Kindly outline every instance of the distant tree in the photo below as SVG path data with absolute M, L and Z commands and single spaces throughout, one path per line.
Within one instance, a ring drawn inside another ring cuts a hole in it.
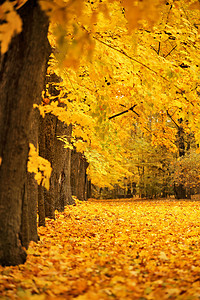
M 200 185 L 200 154 L 197 150 L 193 149 L 189 151 L 187 151 L 185 155 L 180 157 L 174 164 L 174 181 L 176 186 L 182 185 L 185 189 L 187 198 L 190 198 L 191 195 L 197 193 L 195 192 L 199 191 Z

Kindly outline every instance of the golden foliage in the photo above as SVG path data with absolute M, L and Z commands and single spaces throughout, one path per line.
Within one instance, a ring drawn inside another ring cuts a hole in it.
M 127 18 L 129 30 L 135 29 L 135 28 L 139 27 L 141 22 L 143 21 L 147 22 L 151 25 L 152 25 L 156 22 L 157 22 L 160 16 L 160 12 L 161 8 L 164 3 L 164 1 L 158 0 L 148 1 L 150 0 L 137 1 L 127 0 L 123 0 L 122 3 L 123 6 L 125 11 L 125 17 Z
M 30 150 L 29 151 L 29 159 L 27 164 L 27 168 L 28 172 L 33 173 L 34 173 L 34 177 L 38 184 L 39 186 L 40 184 L 43 186 L 48 190 L 49 190 L 49 181 L 51 174 L 52 169 L 49 161 L 39 156 L 38 151 L 33 144 L 30 143 L 29 146 Z
M 135 142 L 137 136 L 143 135 L 149 140 L 148 147 L 157 147 L 161 146 L 173 152 L 177 152 L 176 138 L 177 128 L 169 116 L 173 116 L 173 120 L 183 119 L 185 132 L 194 134 L 198 143 L 200 139 L 200 128 L 198 116 L 200 112 L 199 99 L 199 22 L 199 13 L 196 1 L 151 1 L 146 0 L 140 1 L 84 1 L 76 12 L 77 1 L 63 1 L 43 1 L 43 5 L 52 20 L 49 37 L 52 45 L 56 50 L 50 61 L 50 72 L 54 72 L 62 78 L 62 82 L 57 87 L 60 91 L 59 100 L 67 105 L 64 109 L 57 100 L 55 103 L 46 90 L 46 104 L 50 100 L 50 105 L 40 106 L 41 114 L 50 113 L 55 114 L 61 121 L 74 126 L 70 145 L 68 140 L 67 147 L 76 147 L 77 151 L 84 152 L 89 163 L 88 174 L 94 184 L 101 186 L 112 186 L 124 177 L 138 176 L 132 156 L 138 156 L 142 147 L 138 147 L 139 151 L 133 151 L 132 146 Z M 68 13 L 74 16 L 65 25 L 63 21 Z M 109 120 L 108 118 L 126 110 L 127 112 Z M 129 109 L 134 106 L 134 110 Z
M 14 7 L 15 3 L 6 0 L 1 6 L 0 4 L 0 18 L 1 22 L 0 27 L 0 38 L 1 54 L 3 54 L 7 51 L 12 37 L 16 34 L 20 33 L 22 29 L 22 22 L 20 17 L 17 13 Z
M 39 228 L 40 241 L 36 244 L 32 242 L 29 247 L 27 263 L 16 267 L 0 267 L 0 293 L 3 299 L 41 299 L 45 300 L 62 299 L 94 300 L 99 299 L 105 300 L 114 298 L 119 300 L 146 299 L 185 299 L 199 299 L 200 294 L 199 283 L 200 262 L 199 239 L 199 202 L 191 201 L 179 201 L 167 200 L 157 201 L 118 200 L 114 201 L 91 201 L 82 203 L 78 200 L 76 206 L 66 207 L 64 213 L 56 213 L 56 220 L 47 219 L 47 226 Z
M 87 1 L 73 0 L 41 0 L 40 5 L 49 17 L 50 21 L 49 39 L 52 47 L 55 51 L 51 58 L 50 71 L 62 77 L 62 82 L 56 86 L 60 92 L 58 101 L 54 101 L 46 89 L 43 105 L 39 106 L 41 114 L 52 113 L 68 125 L 73 123 L 73 131 L 71 141 L 67 141 L 67 147 L 76 147 L 77 151 L 84 152 L 90 165 L 88 172 L 94 183 L 103 186 L 110 186 L 116 183 L 121 178 L 132 175 L 130 171 L 132 154 L 128 147 L 128 141 L 133 142 L 132 133 L 141 133 L 151 139 L 152 145 L 156 147 L 162 145 L 173 151 L 178 151 L 175 143 L 177 129 L 169 118 L 168 113 L 176 120 L 182 118 L 187 126 L 183 129 L 194 134 L 197 142 L 200 142 L 199 101 L 199 59 L 200 55 L 199 34 L 199 2 L 194 0 L 169 1 L 157 0 L 134 1 L 130 0 Z M 2 46 L 5 52 L 9 44 L 7 38 L 20 29 L 20 22 L 15 15 L 14 4 L 18 7 L 26 1 L 20 0 L 14 3 L 4 2 L 9 6 L 6 13 L 2 5 L 0 11 L 0 17 L 7 21 L 0 26 L 8 25 L 8 17 L 13 13 L 12 24 L 6 37 L 2 37 Z M 127 113 L 109 121 L 107 118 L 128 109 Z M 64 108 L 60 103 L 66 104 Z M 129 110 L 134 106 L 135 110 Z

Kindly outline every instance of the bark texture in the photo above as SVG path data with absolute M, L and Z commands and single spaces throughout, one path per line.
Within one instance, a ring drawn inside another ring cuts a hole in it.
M 73 152 L 72 150 L 71 174 L 71 178 L 72 194 L 76 196 L 79 200 L 87 200 L 88 192 L 88 187 L 87 185 L 88 183 L 86 171 L 89 164 L 88 163 L 85 158 L 81 153 L 77 152 L 74 150 Z
M 27 177 L 25 181 L 24 188 L 24 193 L 22 199 L 22 213 L 21 232 L 20 236 L 21 236 L 22 245 L 26 248 L 28 248 L 29 242 L 32 241 L 37 242 L 39 239 L 37 232 L 37 216 L 38 194 L 38 186 L 36 181 L 34 178 L 34 174 L 27 172 Z M 38 143 L 38 127 L 39 115 L 39 111 L 33 108 L 30 117 L 30 123 L 29 142 L 33 144 L 37 149 Z M 41 101 L 41 97 L 40 97 L 37 102 L 38 105 Z
M 64 123 L 57 119 L 57 117 L 51 114 L 46 114 L 44 118 L 41 115 L 40 119 L 39 140 L 39 152 L 41 156 L 48 160 L 51 164 L 52 168 L 52 172 L 50 180 L 50 187 L 49 191 L 43 190 L 40 186 L 39 205 L 39 225 L 45 225 L 44 219 L 43 206 L 45 209 L 45 216 L 54 219 L 55 217 L 55 209 L 58 209 L 59 211 L 63 211 L 65 206 L 71 204 L 76 204 L 72 197 L 71 188 L 70 178 L 71 170 L 71 150 L 64 148 L 64 143 L 56 138 L 64 135 L 70 140 L 72 128 L 64 124 Z M 48 83 L 48 93 L 55 97 L 54 101 L 58 100 L 60 92 L 56 87 L 56 83 L 60 84 L 59 83 L 62 79 L 54 73 L 50 74 L 46 77 L 46 83 Z M 64 104 L 60 103 L 59 105 L 64 107 Z
M 184 129 L 182 125 L 182 119 L 179 119 L 178 122 L 177 138 L 177 144 L 179 153 L 179 157 L 181 157 L 185 155 L 185 134 Z M 177 184 L 179 185 L 174 184 L 174 188 L 175 198 L 178 199 L 186 199 L 187 197 L 186 193 L 186 189 L 184 185 L 180 183 L 181 184 Z
M 76 204 L 72 197 L 71 184 L 71 150 L 66 148 L 64 148 L 64 143 L 57 139 L 56 138 L 55 149 L 56 149 L 55 156 L 54 170 L 52 171 L 55 173 L 56 189 L 55 195 L 56 203 L 56 207 L 59 211 L 63 211 L 65 206 L 68 205 L 72 205 Z M 71 126 L 68 126 L 58 120 L 57 125 L 56 131 L 56 135 L 59 136 L 65 135 L 70 141 L 72 130 Z
M 23 22 L 23 31 L 18 35 L 13 38 L 7 53 L 0 57 L 0 157 L 2 157 L 2 163 L 0 167 L 0 264 L 5 265 L 16 265 L 24 262 L 26 258 L 26 253 L 22 248 L 19 236 L 20 232 L 22 209 L 22 200 L 26 192 L 24 188 L 26 179 L 26 168 L 29 144 L 30 115 L 35 98 L 40 97 L 43 87 L 43 79 L 45 75 L 44 63 L 46 64 L 49 53 L 49 46 L 47 38 L 48 24 L 48 19 L 41 10 L 37 2 L 32 0 L 27 2 L 19 11 L 21 17 Z M 27 204 L 24 202 L 24 209 L 27 210 Z
M 50 187 L 49 191 L 43 189 L 44 197 L 45 216 L 54 219 L 55 217 L 55 209 L 62 211 L 64 210 L 64 206 L 71 204 L 76 204 L 72 197 L 71 188 L 70 176 L 71 172 L 71 150 L 64 148 L 64 143 L 56 138 L 63 135 L 71 137 L 71 126 L 66 125 L 60 121 L 54 116 L 50 114 L 47 114 L 44 119 L 41 116 L 40 129 L 40 136 L 39 140 L 40 150 L 40 155 L 46 159 L 51 163 L 52 168 L 52 172 L 50 180 Z M 42 196 L 40 195 L 40 201 Z

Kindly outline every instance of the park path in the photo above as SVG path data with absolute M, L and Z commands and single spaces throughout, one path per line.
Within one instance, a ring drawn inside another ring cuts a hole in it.
M 132 300 L 159 299 L 184 299 L 191 300 L 200 299 L 200 220 L 199 216 L 200 202 L 196 201 L 185 201 L 163 200 L 152 201 L 142 200 L 120 200 L 98 201 L 92 200 L 85 202 L 77 201 L 77 206 L 68 206 L 63 213 L 56 213 L 56 220 L 47 219 L 47 227 L 39 227 L 40 240 L 39 244 L 31 243 L 28 252 L 28 258 L 26 264 L 15 267 L 0 267 L 0 299 L 18 299 L 53 300 L 66 299 L 89 300 L 114 299 L 119 300 L 128 299 Z

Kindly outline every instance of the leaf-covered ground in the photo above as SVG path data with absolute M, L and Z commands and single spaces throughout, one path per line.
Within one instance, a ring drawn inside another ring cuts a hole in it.
M 39 228 L 40 240 L 39 244 L 31 243 L 28 251 L 29 255 L 26 264 L 15 267 L 0 267 L 0 299 L 36 299 L 41 300 L 66 299 L 89 300 L 112 299 L 138 299 L 142 300 L 149 299 L 200 299 L 200 221 L 199 208 L 200 202 L 190 201 L 166 201 L 100 201 L 78 202 L 77 206 L 66 207 L 64 214 L 57 213 L 57 220 L 47 220 L 47 227 Z

